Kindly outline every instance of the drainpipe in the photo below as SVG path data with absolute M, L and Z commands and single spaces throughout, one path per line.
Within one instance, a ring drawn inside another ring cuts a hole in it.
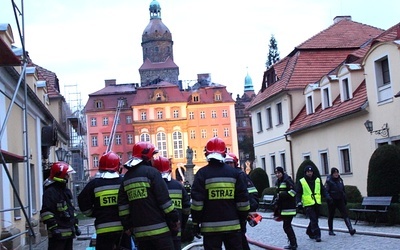
M 292 142 L 289 138 L 288 140 L 288 136 L 289 135 L 285 134 L 285 138 L 286 140 L 289 144 L 289 149 L 290 153 L 289 151 L 290 162 L 292 175 L 292 179 L 293 179 L 295 183 L 298 180 L 295 180 L 294 168 L 293 161 L 292 146 Z

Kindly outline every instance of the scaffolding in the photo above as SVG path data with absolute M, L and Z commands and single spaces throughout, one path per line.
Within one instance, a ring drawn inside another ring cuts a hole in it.
M 86 129 L 80 98 L 80 94 L 68 92 L 70 94 L 75 94 L 76 100 L 69 98 L 71 104 L 66 104 L 64 98 L 60 93 L 58 80 L 55 74 L 50 77 L 52 82 L 40 81 L 38 73 L 48 71 L 32 63 L 25 48 L 24 21 L 24 1 L 22 0 L 19 6 L 11 0 L 19 37 L 22 49 L 11 46 L 14 41 L 11 26 L 7 24 L 6 30 L 2 29 L 2 36 L 0 40 L 0 85 L 4 87 L 0 93 L 0 102 L 7 104 L 0 107 L 0 158 L 0 176 L 3 192 L 0 196 L 0 222 L 1 226 L 0 249 L 18 249 L 27 244 L 31 250 L 42 234 L 38 232 L 41 228 L 39 220 L 40 199 L 43 192 L 42 182 L 46 177 L 52 163 L 56 160 L 66 160 L 55 158 L 56 151 L 63 150 L 66 144 L 78 176 L 72 179 L 72 185 L 84 183 L 87 163 L 86 153 L 87 149 L 85 141 Z M 50 84 L 55 94 L 54 101 L 57 105 L 57 110 L 53 116 L 47 105 L 50 103 L 48 90 Z M 43 100 L 39 94 L 39 82 L 45 82 L 40 91 L 45 91 Z M 54 150 L 54 146 L 59 146 L 58 150 Z M 23 194 L 24 202 L 21 198 L 20 194 Z M 69 107 L 73 107 L 73 113 Z
M 1 239 L 0 243 L 3 248 L 3 242 L 10 241 L 27 233 L 31 237 L 35 238 L 35 235 L 31 221 L 32 208 L 31 205 L 31 199 L 30 195 L 32 191 L 31 188 L 31 173 L 29 151 L 29 141 L 27 117 L 28 117 L 27 108 L 28 90 L 28 86 L 25 80 L 26 76 L 26 69 L 28 64 L 28 60 L 25 48 L 23 4 L 22 0 L 20 9 L 15 2 L 11 1 L 12 3 L 14 14 L 22 47 L 21 61 L 22 65 L 22 69 L 19 75 L 18 82 L 3 120 L 1 124 L 0 135 L 0 158 L 3 169 L 11 185 L 14 197 L 18 201 L 19 207 L 7 208 L 1 209 L 0 212 L 4 213 L 12 211 L 22 211 L 28 229 L 19 233 L 13 234 Z M 15 154 L 9 153 L 5 150 L 3 150 L 2 140 L 5 133 L 12 109 L 16 102 L 17 96 L 20 92 L 21 87 L 23 90 L 23 100 L 21 109 L 23 110 L 23 121 L 22 125 L 23 129 L 22 133 L 23 135 L 24 152 L 22 158 Z M 28 203 L 26 207 L 24 205 L 20 197 L 18 188 L 15 184 L 12 176 L 6 164 L 14 162 L 24 162 L 27 178 Z M 19 66 L 12 63 L 8 66 Z M 21 17 L 21 24 L 18 17 L 18 16 L 19 14 Z M 31 244 L 32 240 L 29 240 L 30 248 L 31 250 Z M 5 62 L 5 68 L 8 65 Z

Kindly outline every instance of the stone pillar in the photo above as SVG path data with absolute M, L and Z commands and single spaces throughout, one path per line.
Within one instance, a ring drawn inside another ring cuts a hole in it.
M 194 173 L 193 169 L 195 165 L 196 164 L 185 164 L 184 166 L 186 167 L 186 171 L 185 176 L 186 180 L 192 185 L 194 180 Z

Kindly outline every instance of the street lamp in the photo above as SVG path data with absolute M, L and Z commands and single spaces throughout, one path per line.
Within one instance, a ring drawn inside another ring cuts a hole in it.
M 55 151 L 58 161 L 64 161 L 64 163 L 67 159 L 67 156 L 69 152 L 69 151 L 66 150 L 62 148 L 59 148 Z
M 364 124 L 365 127 L 370 134 L 374 133 L 377 134 L 381 135 L 383 137 L 389 137 L 389 131 L 388 124 L 386 123 L 384 123 L 381 129 L 373 131 L 373 122 L 369 120 L 367 120 Z

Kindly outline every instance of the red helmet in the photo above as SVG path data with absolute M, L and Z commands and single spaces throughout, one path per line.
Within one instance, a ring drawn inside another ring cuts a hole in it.
M 163 178 L 168 178 L 169 174 L 170 176 L 171 168 L 171 164 L 169 160 L 165 157 L 159 156 L 153 160 L 153 162 L 152 166 L 156 168 L 161 174 Z
M 53 163 L 53 164 L 51 167 L 49 179 L 56 181 L 61 181 L 66 179 L 67 174 L 74 173 L 76 173 L 72 167 L 68 164 L 64 162 L 55 162 L 57 163 Z
M 226 153 L 226 147 L 225 143 L 222 139 L 215 137 L 214 137 L 207 142 L 205 149 L 205 154 L 207 158 L 208 159 L 213 158 L 222 161 L 224 160 Z
M 109 152 L 101 156 L 99 163 L 99 170 L 104 171 L 106 171 L 119 172 L 120 166 L 120 158 L 116 153 L 112 152 Z
M 233 153 L 227 153 L 225 160 L 226 164 L 228 162 L 233 162 L 235 167 L 236 167 L 240 164 L 238 164 L 238 160 L 237 156 Z
M 143 161 L 148 161 L 152 158 L 154 154 L 158 153 L 158 151 L 155 146 L 151 143 L 147 142 L 137 142 L 133 147 L 132 153 L 132 157 L 128 162 L 124 164 L 125 167 L 129 167 L 134 166 L 138 164 Z

